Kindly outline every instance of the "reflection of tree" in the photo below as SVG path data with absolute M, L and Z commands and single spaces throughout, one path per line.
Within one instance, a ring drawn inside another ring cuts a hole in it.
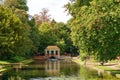
M 99 76 L 97 71 L 93 70 L 91 70 L 88 68 L 81 67 L 79 72 L 79 76 L 83 79 L 88 80 L 120 80 L 118 79 L 117 79 L 114 77 L 110 75 L 105 73 L 101 73 L 101 76 Z
M 81 67 L 75 63 L 71 62 L 53 61 L 46 61 L 44 65 L 42 62 L 42 66 L 39 62 L 39 64 L 30 65 L 26 67 L 28 68 L 24 68 L 22 69 L 17 71 L 17 72 L 14 70 L 9 71 L 5 73 L 1 76 L 0 80 L 25 80 L 23 79 L 28 80 L 30 80 L 30 78 L 34 78 L 35 79 L 41 77 L 43 78 L 43 80 L 45 79 L 50 80 L 48 79 L 49 77 L 47 76 L 52 76 L 53 78 L 50 79 L 52 80 L 54 79 L 55 80 L 59 79 L 60 80 L 64 79 L 67 80 L 65 79 L 70 80 L 117 80 L 116 78 L 107 74 L 102 74 L 102 78 L 101 76 L 98 76 L 97 71 L 94 71 L 87 68 Z M 54 77 L 55 75 L 57 77 Z
M 19 70 L 16 72 L 15 70 L 11 70 L 7 72 L 2 75 L 2 80 L 23 80 L 24 79 L 29 80 L 29 78 L 34 77 L 38 77 L 42 76 L 46 77 L 45 70 L 44 72 L 45 68 L 42 67 L 44 66 L 35 65 L 37 66 L 32 65 L 34 66 L 31 65 L 26 68 L 22 68 L 24 69 Z M 30 66 L 31 66 L 31 67 L 30 68 Z
M 79 73 L 79 71 L 77 71 L 81 68 L 80 67 L 79 65 L 76 65 L 76 63 L 68 62 L 62 62 L 61 69 L 60 73 L 62 73 L 62 75 L 70 75 L 68 76 L 72 75 L 76 75 L 76 77 Z
M 7 79 L 10 80 L 23 80 L 22 77 L 18 76 L 14 77 L 15 76 L 11 76 Z

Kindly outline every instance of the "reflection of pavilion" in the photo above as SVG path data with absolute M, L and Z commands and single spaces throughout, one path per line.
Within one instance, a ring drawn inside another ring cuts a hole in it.
M 50 75 L 57 75 L 58 72 L 59 74 L 60 68 L 60 61 L 46 61 L 45 64 L 45 72 Z
M 56 46 L 47 46 L 45 49 L 45 58 L 47 59 L 51 57 L 54 57 L 59 59 L 60 57 L 60 48 Z

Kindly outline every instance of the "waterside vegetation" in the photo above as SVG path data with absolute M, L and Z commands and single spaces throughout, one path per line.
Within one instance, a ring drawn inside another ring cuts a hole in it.
M 49 14 L 48 15 L 49 10 L 45 8 L 43 8 L 41 12 L 32 16 L 27 13 L 28 9 L 29 9 L 27 5 L 27 0 L 4 0 L 4 2 L 0 4 L 0 66 L 12 63 L 21 62 L 25 64 L 29 63 L 31 62 L 34 55 L 44 55 L 44 49 L 49 45 L 57 45 L 61 50 L 61 54 L 68 53 L 73 56 L 75 56 L 79 54 L 79 59 L 85 61 L 87 57 L 88 58 L 92 56 L 94 57 L 94 59 L 103 65 L 109 61 L 114 60 L 117 58 L 120 60 L 120 7 L 120 0 L 85 0 L 87 1 L 79 0 L 71 0 L 64 6 L 66 10 L 72 17 L 68 21 L 67 23 L 60 22 L 56 22 L 53 18 L 52 20 Z M 104 66 L 95 66 L 95 68 L 98 68 L 115 74 L 119 74 L 119 70 L 114 70 L 113 68 Z M 78 60 L 75 61 L 81 64 L 81 63 L 84 64 L 82 62 Z M 0 68 L 0 72 L 4 70 L 4 68 Z

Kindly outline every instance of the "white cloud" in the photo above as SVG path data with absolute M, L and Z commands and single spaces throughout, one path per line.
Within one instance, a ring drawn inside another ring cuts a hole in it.
M 27 0 L 28 2 L 28 4 L 27 4 L 29 8 L 29 14 L 33 15 L 40 12 L 42 8 L 48 8 L 49 10 L 49 12 L 52 18 L 54 18 L 56 21 L 61 22 L 65 22 L 71 17 L 66 15 L 68 14 L 63 11 L 66 9 L 63 8 L 64 4 L 65 4 L 70 0 Z

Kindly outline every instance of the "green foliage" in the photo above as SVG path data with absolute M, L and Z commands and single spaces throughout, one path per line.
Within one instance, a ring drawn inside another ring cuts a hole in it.
M 0 61 L 1 66 L 3 64 L 11 64 L 9 62 L 5 61 Z
M 19 4 L 18 6 L 17 4 L 17 8 L 23 10 L 28 11 L 27 1 L 25 0 L 17 0 Z
M 28 55 L 27 56 L 27 57 L 31 55 L 30 53 L 32 52 L 30 52 L 34 46 L 33 43 L 35 42 L 31 40 L 33 40 L 31 37 L 31 27 L 29 26 L 33 26 L 35 25 L 34 22 L 29 21 L 27 12 L 28 8 L 27 5 L 27 1 L 25 0 L 5 0 L 3 6 L 7 8 L 12 11 L 13 14 L 16 15 L 17 19 L 18 17 L 21 23 L 22 24 L 18 27 L 21 27 L 21 30 L 18 29 L 16 32 L 17 33 L 19 33 L 18 36 L 20 35 L 20 39 L 17 41 L 16 42 L 13 47 L 11 47 L 13 51 L 14 52 L 10 51 L 13 53 L 17 55 L 24 56 Z M 33 25 L 30 24 L 34 23 L 33 24 Z M 18 24 L 14 25 L 15 26 Z M 15 34 L 14 32 L 13 34 Z
M 0 42 L 1 40 L 0 45 L 1 49 L 0 47 L 0 51 L 1 55 L 3 53 L 9 54 L 7 52 L 13 53 L 13 50 L 10 48 L 14 47 L 14 46 L 18 40 L 19 40 L 21 36 L 17 31 L 22 32 L 20 31 L 24 28 L 20 27 L 21 26 L 21 22 L 20 22 L 19 18 L 17 18 L 14 14 L 13 16 L 12 12 L 0 6 L 0 18 L 1 16 L 0 21 L 0 35 L 1 33 L 0 38 Z
M 17 8 L 18 9 L 27 11 L 28 9 L 27 4 L 26 6 L 27 2 L 26 0 L 4 0 L 4 6 L 8 8 L 15 9 Z
M 5 0 L 3 6 L 10 9 L 11 11 L 12 9 L 12 12 L 18 16 L 22 22 L 23 23 L 27 26 L 29 25 L 27 25 L 28 21 L 28 16 L 27 11 L 28 9 L 26 0 Z
M 44 49 L 49 45 L 56 45 L 60 47 L 62 53 L 63 52 L 68 52 L 68 53 L 72 52 L 76 53 L 76 49 L 77 50 L 72 44 L 72 42 L 70 38 L 70 29 L 65 24 L 61 22 L 59 23 L 54 20 L 54 18 L 51 22 L 50 17 L 50 15 L 48 13 L 48 9 L 43 8 L 43 10 L 39 13 L 41 14 L 38 14 L 34 15 L 34 18 L 39 30 L 39 36 L 38 34 L 39 38 L 39 47 L 38 51 L 42 53 L 44 53 Z M 36 38 L 37 40 L 38 42 L 38 38 Z M 34 49 L 37 50 L 37 49 L 38 48 Z
M 4 7 L 0 6 L 0 58 L 11 59 L 9 58 L 15 55 L 25 55 L 26 52 L 29 52 L 32 46 L 32 42 L 29 38 L 29 32 L 26 32 L 30 30 L 26 27 L 27 26 L 23 24 L 19 17 L 10 10 L 6 9 L 8 8 L 2 8 Z
M 41 24 L 39 28 L 40 38 L 40 42 L 39 49 L 42 54 L 44 50 L 48 45 L 55 45 L 56 39 L 56 37 L 52 29 L 53 29 L 50 23 L 45 22 Z
M 32 39 L 32 44 L 33 46 L 31 52 L 32 53 L 37 53 L 38 51 L 38 50 L 40 43 L 40 36 L 39 31 L 35 23 L 35 20 L 32 18 L 33 19 L 29 20 L 29 25 L 31 26 L 30 37 L 31 41 Z M 33 56 L 33 54 L 30 55 Z
M 17 62 L 23 61 L 24 59 L 24 57 L 20 56 L 16 56 L 12 58 L 12 61 Z
M 34 61 L 33 59 L 26 59 L 28 60 L 23 60 L 22 63 L 24 64 L 28 64 Z
M 76 1 L 70 4 L 70 3 L 66 5 L 67 9 L 69 12 L 73 17 L 74 18 L 70 18 L 72 19 L 68 21 L 68 25 L 70 26 L 71 30 L 71 37 L 74 44 L 74 45 L 79 47 L 79 52 L 80 50 L 84 51 L 82 52 L 83 54 L 87 53 L 86 55 L 94 54 L 97 60 L 104 62 L 108 61 L 109 60 L 115 59 L 118 55 L 120 55 L 120 20 L 120 3 L 112 0 L 93 0 L 89 1 L 89 0 L 84 4 L 83 5 L 79 5 L 79 1 L 83 1 L 81 0 L 76 0 Z
M 58 38 L 56 44 L 60 47 L 62 52 L 64 52 L 69 53 L 75 55 L 73 54 L 77 54 L 77 49 L 75 46 L 74 47 L 70 37 L 70 34 L 71 30 L 67 27 L 69 26 L 61 22 L 59 23 L 57 23 L 54 25 L 56 29 L 55 32 L 55 33 Z
M 110 71 L 115 70 L 111 68 L 106 66 L 95 66 L 98 68 L 104 70 L 109 71 L 112 70 Z
M 61 53 L 65 52 L 70 53 L 74 51 L 75 53 L 76 51 L 76 50 L 72 44 L 72 42 L 70 38 L 70 31 L 68 27 L 63 23 L 62 22 L 58 23 L 53 20 L 50 24 L 50 22 L 42 22 L 44 23 L 40 24 L 39 29 L 40 33 L 40 37 L 38 38 L 40 38 L 40 42 L 39 49 L 42 54 L 43 52 L 43 50 L 49 45 L 58 45 L 56 46 L 60 47 L 61 51 Z

